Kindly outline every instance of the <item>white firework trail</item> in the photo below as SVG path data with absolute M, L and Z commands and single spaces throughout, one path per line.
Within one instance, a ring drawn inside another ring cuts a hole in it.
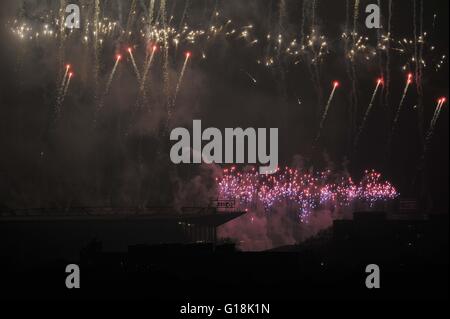
M 139 108 L 142 106 L 141 102 L 144 105 L 150 105 L 147 95 L 147 82 L 148 74 L 152 65 L 152 64 L 157 47 L 153 46 L 152 52 L 150 56 L 149 57 L 148 61 L 145 61 L 143 74 L 139 81 L 139 92 L 138 97 L 136 101 L 136 107 Z
M 96 101 L 99 97 L 99 81 L 100 67 L 99 44 L 99 35 L 100 29 L 99 25 L 100 15 L 100 0 L 95 0 L 94 15 L 94 46 L 93 44 L 94 52 L 94 75 L 95 95 L 95 99 Z
M 353 30 L 353 36 L 355 42 L 356 40 L 358 29 L 357 27 L 359 16 L 360 0 L 355 0 L 354 9 L 354 13 Z
M 377 95 L 379 89 L 383 82 L 383 80 L 378 78 L 377 83 L 377 84 L 374 91 L 364 117 L 361 125 L 355 139 L 354 148 L 356 152 L 356 150 L 358 146 L 360 138 L 365 127 L 373 107 L 375 99 Z
M 135 19 L 136 11 L 136 0 L 132 0 L 128 17 L 127 24 L 125 32 L 125 39 L 128 41 L 129 38 L 131 33 L 131 29 L 133 25 Z
M 154 58 L 157 47 L 155 46 L 153 46 L 151 55 L 150 56 L 148 60 L 147 62 L 146 60 L 144 71 L 141 79 L 140 86 L 140 94 L 143 97 L 144 101 L 147 101 L 146 89 L 146 85 L 148 76 L 148 74 L 153 63 Z
M 304 43 L 305 34 L 306 16 L 306 10 L 305 1 L 302 1 L 302 20 L 300 34 L 301 39 L 300 40 L 301 45 L 305 44 Z
M 180 74 L 178 82 L 176 88 L 174 96 L 172 102 L 172 108 L 174 108 L 176 104 L 177 99 L 182 83 L 185 73 L 191 54 L 189 51 L 187 54 L 186 52 L 186 57 Z
M 120 56 L 119 54 L 116 59 L 116 61 L 112 71 L 109 77 L 105 90 L 104 95 L 107 95 L 109 91 L 111 85 L 119 63 L 122 58 L 121 54 Z
M 62 98 L 64 91 L 66 80 L 69 73 L 70 67 L 70 65 L 66 65 L 65 71 L 63 77 L 63 78 L 58 88 L 56 100 L 55 111 L 54 109 L 55 114 L 55 118 L 57 118 L 59 115 L 62 102 Z
M 394 119 L 392 128 L 388 139 L 386 155 L 387 155 L 387 159 L 389 160 L 391 153 L 391 147 L 394 135 L 399 121 L 404 102 L 408 92 L 409 88 L 413 82 L 413 75 L 410 73 L 408 76 L 405 88 L 401 99 Z
M 313 145 L 315 147 L 321 136 L 323 128 L 329 112 L 330 107 L 334 97 L 336 91 L 339 86 L 339 82 L 336 81 L 333 83 L 333 87 L 330 95 L 323 115 L 319 126 L 319 131 L 317 136 L 315 140 Z
M 142 81 L 141 76 L 138 68 L 134 57 L 132 48 L 128 48 L 128 50 L 127 50 L 130 56 L 130 60 L 131 59 L 134 71 L 139 82 L 140 84 Z
M 97 109 L 97 113 L 102 109 L 104 104 L 104 101 L 109 92 L 115 74 L 120 61 L 122 58 L 122 56 L 121 55 L 117 55 L 115 63 L 113 68 L 109 76 L 104 92 L 102 96 L 99 104 Z M 94 124 L 97 120 L 97 114 L 96 115 L 94 119 Z
M 249 73 L 245 71 L 244 72 L 251 80 L 255 85 L 257 82 L 257 80 Z
M 386 44 L 386 72 L 385 91 L 385 95 L 384 99 L 385 101 L 385 105 L 388 106 L 389 102 L 390 91 L 391 75 L 391 40 L 390 42 L 392 31 L 392 20 L 393 8 L 393 4 L 392 0 L 389 0 L 388 9 L 388 27 L 387 32 L 388 40 Z
M 188 11 L 189 9 L 190 4 L 190 0 L 186 0 L 185 5 L 180 21 L 179 25 L 179 29 L 180 31 L 183 27 L 184 22 Z
M 313 0 L 312 5 L 311 20 L 312 28 L 315 28 L 316 24 L 316 16 L 317 4 L 318 0 Z
M 439 119 L 442 109 L 443 105 L 446 103 L 447 99 L 443 97 L 438 100 L 436 107 L 435 112 L 432 119 L 430 123 L 430 126 L 426 137 L 423 151 L 422 156 L 419 163 L 418 170 L 419 172 L 422 171 L 425 165 L 425 161 L 427 156 L 434 133 L 436 126 L 438 118 Z
M 394 120 L 391 134 L 391 138 L 394 133 L 399 121 L 404 102 L 408 92 L 409 88 L 411 85 L 413 81 L 413 75 L 409 73 L 408 77 L 404 91 L 397 110 L 396 115 Z
M 60 106 L 62 107 L 63 104 L 67 95 L 68 90 L 70 85 L 71 80 L 73 76 L 73 73 L 69 73 L 67 80 L 67 82 L 64 88 L 63 94 L 61 100 Z
M 59 41 L 60 39 L 59 48 L 59 64 L 60 70 L 62 69 L 64 64 L 65 58 L 65 45 L 66 35 L 65 16 L 66 0 L 60 0 L 60 5 L 58 21 L 59 23 Z M 58 80 L 62 77 L 60 72 Z
M 435 112 L 430 125 L 429 134 L 430 135 L 432 136 L 433 133 L 438 119 L 439 119 L 442 109 L 442 108 L 446 101 L 446 98 L 443 98 L 439 99 Z

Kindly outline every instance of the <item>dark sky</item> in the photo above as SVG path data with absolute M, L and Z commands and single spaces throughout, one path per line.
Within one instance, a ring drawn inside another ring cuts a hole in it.
M 311 55 L 306 55 L 299 63 L 283 54 L 278 59 L 276 49 L 265 41 L 268 31 L 275 37 L 280 33 L 291 39 L 311 32 L 312 1 L 286 0 L 286 15 L 280 19 L 280 1 L 255 0 L 247 1 L 217 1 L 221 19 L 231 18 L 238 31 L 242 26 L 253 24 L 251 38 L 259 38 L 259 44 L 252 46 L 244 39 L 219 37 L 208 42 L 182 46 L 169 52 L 169 74 L 172 93 L 183 61 L 183 53 L 188 50 L 193 52 L 174 111 L 173 126 L 189 126 L 193 119 L 202 119 L 204 127 L 278 127 L 280 131 L 280 163 L 289 166 L 295 157 L 301 156 L 307 168 L 321 169 L 332 166 L 337 171 L 347 169 L 357 178 L 367 169 L 375 168 L 395 184 L 404 196 L 424 199 L 435 210 L 447 210 L 448 203 L 448 111 L 444 108 L 427 156 L 425 175 L 416 174 L 423 148 L 421 142 L 428 127 L 438 96 L 448 96 L 448 63 L 437 73 L 433 66 L 442 55 L 448 55 L 448 1 L 424 1 L 423 28 L 429 34 L 423 53 L 428 65 L 423 72 L 423 116 L 419 114 L 420 105 L 415 85 L 410 89 L 392 145 L 391 159 L 387 161 L 386 147 L 394 113 L 400 100 L 408 71 L 401 68 L 414 52 L 412 45 L 404 55 L 392 49 L 390 56 L 390 72 L 387 71 L 387 55 L 383 54 L 368 61 L 357 59 L 354 64 L 354 76 L 350 72 L 341 35 L 345 30 L 347 13 L 353 28 L 353 0 L 348 11 L 346 1 L 320 0 L 315 11 L 315 28 L 326 36 L 330 51 L 317 67 L 310 62 Z M 168 138 L 161 128 L 166 118 L 161 51 L 157 56 L 150 77 L 151 88 L 149 109 L 136 109 L 137 83 L 129 58 L 120 66 L 95 128 L 92 124 L 96 111 L 93 47 L 81 44 L 81 36 L 76 34 L 66 41 L 64 62 L 71 62 L 76 73 L 59 117 L 54 116 L 60 53 L 58 40 L 25 41 L 12 34 L 9 23 L 17 17 L 37 26 L 42 12 L 58 8 L 58 1 L 18 1 L 7 0 L 1 3 L 0 100 L 0 206 L 15 208 L 45 206 L 91 205 L 143 205 L 148 204 L 171 205 L 177 196 L 177 185 L 198 175 L 198 166 L 174 167 L 168 160 Z M 126 56 L 126 47 L 133 45 L 139 67 L 144 59 L 145 46 L 137 33 L 126 39 L 106 40 L 100 55 L 100 85 L 104 85 L 118 51 Z M 394 39 L 414 39 L 413 1 L 393 0 L 391 27 Z M 390 73 L 389 96 L 385 89 L 377 99 L 357 152 L 351 150 L 356 130 L 368 105 L 376 78 Z M 209 25 L 215 1 L 199 1 L 190 6 L 185 19 L 194 29 Z M 312 143 L 317 133 L 320 119 L 333 79 L 342 83 L 335 97 L 318 146 L 314 150 Z M 131 1 L 123 1 L 120 9 L 117 1 L 102 1 L 102 14 L 119 20 L 125 28 Z M 364 27 L 365 5 L 376 1 L 361 1 L 357 29 L 370 38 L 368 45 L 376 45 L 377 32 Z M 168 1 L 167 11 L 174 14 L 173 25 L 177 26 L 184 10 L 185 1 Z M 389 0 L 381 0 L 384 32 L 387 28 Z M 275 56 L 275 64 L 269 69 L 256 61 L 269 56 Z M 420 28 L 420 1 L 416 0 L 416 29 Z M 138 16 L 144 11 L 141 2 L 137 1 Z M 419 123 L 423 123 L 425 132 L 419 129 Z M 204 51 L 208 59 L 200 58 Z M 249 75 L 258 81 L 254 84 Z M 356 96 L 358 103 L 351 103 Z M 131 30 L 137 31 L 136 23 Z

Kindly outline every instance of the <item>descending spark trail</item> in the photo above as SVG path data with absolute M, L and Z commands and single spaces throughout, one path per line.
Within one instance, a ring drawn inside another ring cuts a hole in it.
M 285 21 L 287 14 L 286 0 L 278 0 L 280 1 L 279 8 L 279 23 L 280 29 L 283 29 L 284 27 Z
M 185 55 L 185 59 L 177 84 L 174 96 L 172 102 L 172 109 L 175 107 L 177 99 L 182 83 L 185 73 L 191 54 L 192 53 L 188 52 Z
M 130 7 L 127 23 L 125 31 L 125 38 L 127 42 L 132 32 L 131 31 L 134 21 L 136 14 L 136 0 L 132 0 Z
M 157 50 L 157 46 L 153 46 L 151 53 L 148 59 L 145 63 L 145 66 L 143 74 L 141 79 L 140 88 L 140 93 L 141 94 L 145 102 L 147 100 L 146 87 L 147 78 L 154 59 L 155 53 Z
M 389 160 L 391 155 L 391 152 L 392 144 L 395 133 L 399 120 L 405 99 L 407 95 L 409 87 L 413 82 L 413 75 L 410 73 L 408 76 L 405 88 L 398 108 L 396 114 L 390 134 L 388 139 L 387 146 L 386 155 L 386 159 Z
M 69 71 L 71 67 L 71 65 L 69 64 L 67 64 L 65 69 L 65 73 L 64 74 L 62 83 L 61 87 L 62 87 L 67 77 Z
M 66 85 L 65 85 L 63 93 L 60 104 L 60 106 L 62 106 L 67 95 L 67 94 L 71 80 L 73 76 L 73 72 L 69 73 Z
M 381 78 L 377 80 L 377 83 L 370 102 L 368 107 L 367 109 L 361 125 L 355 139 L 354 148 L 355 152 L 357 149 L 361 135 L 365 127 L 369 117 L 374 104 L 375 99 L 380 86 L 383 84 L 383 80 Z
M 148 9 L 147 24 L 146 26 L 147 30 L 146 35 L 146 39 L 147 45 L 151 40 L 151 35 L 154 17 L 155 5 L 155 0 L 150 0 Z M 147 51 L 145 60 L 147 61 L 149 54 L 149 52 Z
M 118 66 L 122 58 L 121 54 L 117 55 L 115 63 L 113 68 L 109 76 L 105 89 L 100 101 L 99 105 L 97 109 L 97 113 L 103 108 L 104 102 L 105 99 L 108 94 Z M 96 114 L 94 119 L 94 123 L 96 123 L 98 114 Z
M 154 59 L 155 54 L 157 50 L 158 49 L 156 45 L 152 47 L 151 53 L 147 61 L 146 60 L 145 68 L 142 79 L 143 83 L 144 84 L 145 84 L 146 78 L 151 67 Z
M 304 43 L 305 35 L 306 17 L 306 8 L 305 1 L 302 1 L 302 20 L 300 32 L 300 42 L 302 46 Z
M 424 136 L 424 129 L 423 125 L 424 121 L 423 116 L 424 116 L 423 103 L 423 87 L 422 83 L 423 63 L 422 64 L 423 58 L 423 1 L 420 1 L 420 9 L 418 10 L 416 1 L 413 1 L 413 16 L 414 24 L 413 28 L 414 34 L 414 51 L 415 73 L 415 78 L 417 97 L 417 103 L 418 127 L 420 136 Z M 425 147 L 425 140 L 420 139 L 421 144 Z M 417 23 L 417 14 L 419 14 L 419 26 Z
M 62 93 L 63 93 L 63 90 L 68 74 L 71 67 L 69 64 L 67 64 L 65 70 L 65 74 L 64 72 L 63 78 L 58 90 L 58 99 L 60 98 Z
M 135 73 L 138 80 L 141 84 L 141 76 L 138 68 L 134 57 L 132 48 L 131 47 L 127 50 L 130 56 Z
M 58 117 L 59 115 L 62 102 L 62 95 L 63 95 L 67 77 L 71 66 L 68 64 L 67 66 L 66 64 L 65 72 L 63 76 L 63 78 L 59 86 L 56 100 L 55 113 L 55 117 Z
M 159 13 L 163 30 L 162 35 L 163 41 L 162 39 L 163 57 L 163 75 L 164 93 L 166 97 L 167 118 L 166 123 L 167 125 L 166 130 L 166 134 L 168 129 L 168 125 L 172 114 L 170 98 L 170 89 L 169 66 L 169 37 L 168 32 L 166 28 L 166 0 L 160 0 L 160 8 Z
M 311 27 L 314 28 L 316 27 L 316 19 L 317 5 L 318 0 L 313 0 L 311 6 Z
M 429 130 L 427 136 L 427 140 L 430 141 L 434 133 L 435 127 L 438 119 L 439 119 L 442 109 L 442 108 L 446 101 L 446 98 L 440 98 L 438 101 L 438 103 L 433 117 L 431 122 Z
M 112 70 L 108 79 L 108 81 L 105 90 L 105 95 L 108 93 L 116 72 L 118 65 L 122 58 L 122 57 L 120 54 L 116 56 L 116 60 Z
M 388 155 L 392 142 L 392 140 L 396 130 L 401 114 L 402 108 L 403 110 L 403 105 L 409 89 L 411 85 L 413 82 L 413 75 L 410 73 L 408 76 L 405 88 L 401 99 L 396 113 L 391 131 L 388 142 L 388 148 L 389 146 Z
M 314 142 L 314 145 L 315 147 L 320 138 L 322 133 L 323 128 L 329 112 L 330 107 L 334 97 L 336 91 L 339 86 L 339 82 L 338 81 L 334 81 L 333 83 L 333 87 L 326 106 L 325 109 L 325 110 L 320 123 L 319 130 L 318 134 Z
M 179 29 L 182 29 L 185 19 L 187 13 L 190 5 L 190 0 L 186 0 L 185 5 L 179 25 Z
M 335 176 L 330 170 L 314 174 L 290 168 L 279 169 L 272 175 L 261 174 L 254 168 L 244 172 L 238 172 L 234 166 L 230 169 L 225 169 L 222 177 L 216 179 L 219 198 L 236 200 L 239 205 L 248 208 L 260 204 L 267 210 L 275 208 L 284 204 L 294 204 L 298 211 L 299 216 L 302 222 L 308 222 L 309 215 L 316 209 L 329 205 L 340 207 L 346 207 L 356 201 L 361 201 L 372 207 L 377 203 L 392 200 L 398 197 L 398 192 L 389 182 L 383 181 L 380 174 L 374 171 L 366 171 L 360 183 L 356 184 L 349 176 Z
M 392 20 L 393 8 L 393 4 L 392 0 L 389 0 L 388 7 L 388 21 L 387 38 L 388 40 L 385 47 L 386 49 L 386 65 L 385 63 L 386 71 L 385 69 L 386 80 L 384 86 L 384 103 L 387 108 L 389 105 L 390 90 L 391 78 L 391 44 L 389 40 L 390 40 L 392 32 Z M 389 111 L 388 114 L 389 118 L 391 117 L 391 113 Z
M 358 18 L 359 20 L 359 14 L 360 0 L 355 0 L 354 11 L 354 15 L 353 32 L 353 36 L 356 37 L 358 29 L 357 28 Z
M 257 80 L 249 73 L 245 71 L 244 71 L 246 75 L 250 78 L 253 83 L 256 84 L 257 82 Z
M 59 17 L 58 16 L 59 26 L 59 38 L 60 42 L 59 47 L 59 66 L 62 70 L 64 64 L 65 56 L 65 45 L 66 37 L 65 30 L 66 32 L 65 20 L 65 16 L 66 0 L 60 0 Z M 61 74 L 59 74 L 59 79 L 61 78 Z
M 439 118 L 444 104 L 445 104 L 447 100 L 444 96 L 438 100 L 434 114 L 432 120 L 431 120 L 429 129 L 425 140 L 424 147 L 421 159 L 420 160 L 418 168 L 418 172 L 422 171 L 424 168 L 426 160 L 434 134 L 435 128 L 436 128 L 436 124 Z M 415 184 L 415 179 L 414 182 Z
M 100 66 L 99 37 L 100 27 L 99 29 L 100 9 L 100 0 L 95 0 L 94 15 L 94 50 L 94 74 L 95 94 L 95 98 L 98 99 L 99 97 L 99 82 Z
M 104 95 L 106 96 L 109 92 L 109 90 L 110 88 L 119 63 L 122 58 L 122 56 L 117 54 L 116 61 L 109 77 L 108 80 L 107 84 L 105 88 Z
M 151 26 L 153 22 L 154 17 L 155 5 L 155 0 L 150 0 L 148 12 L 148 22 L 149 26 Z

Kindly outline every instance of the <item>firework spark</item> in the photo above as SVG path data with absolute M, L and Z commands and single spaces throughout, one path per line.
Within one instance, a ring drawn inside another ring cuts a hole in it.
M 60 106 L 62 107 L 63 104 L 67 95 L 68 90 L 70 85 L 71 80 L 74 75 L 71 71 L 68 75 L 67 82 L 65 85 L 61 99 Z
M 436 124 L 440 116 L 443 107 L 446 102 L 446 99 L 447 98 L 443 97 L 438 100 L 433 117 L 431 121 L 429 129 L 427 134 L 425 148 L 425 154 L 431 142 L 435 130 Z
M 390 135 L 388 141 L 388 152 L 387 154 L 389 155 L 392 143 L 393 138 L 399 121 L 403 107 L 408 91 L 410 87 L 413 82 L 413 77 L 412 73 L 408 73 L 406 84 L 399 104 L 399 105 L 397 109 L 396 115 L 394 119 Z
M 65 68 L 65 71 L 61 82 L 58 89 L 57 93 L 55 109 L 55 116 L 56 118 L 59 116 L 61 105 L 62 107 L 63 99 L 63 95 L 65 91 L 66 82 L 71 66 L 70 64 L 67 64 Z
M 94 120 L 94 122 L 95 124 L 97 120 L 98 112 L 103 108 L 104 102 L 104 101 L 109 92 L 115 74 L 120 61 L 121 61 L 122 57 L 122 55 L 118 54 L 116 57 L 115 63 L 112 70 L 110 74 L 105 88 L 99 104 L 97 110 Z
M 179 77 L 174 95 L 172 101 L 172 109 L 175 108 L 177 99 L 183 80 L 186 70 L 187 66 L 192 54 L 190 53 L 192 52 L 186 52 L 185 56 L 185 60 Z
M 137 78 L 140 84 L 141 82 L 141 76 L 139 70 L 137 66 L 136 61 L 133 54 L 133 50 L 131 47 L 127 49 L 128 54 L 129 53 L 131 61 L 132 61 L 133 68 Z
M 365 127 L 373 107 L 374 102 L 378 92 L 379 88 L 383 83 L 383 78 L 382 80 L 381 78 L 377 80 L 377 83 L 373 93 L 372 96 L 371 100 L 367 109 L 361 125 L 359 130 L 355 139 L 354 148 L 356 152 L 356 150 L 358 146 L 361 135 Z
M 339 86 L 340 85 L 338 81 L 334 81 L 333 83 L 333 87 L 331 92 L 320 123 L 319 127 L 319 131 L 314 143 L 314 145 L 316 145 L 320 139 L 324 126 L 326 120 L 328 115 L 329 111 L 331 105 L 336 91 Z
M 257 84 L 257 80 L 249 73 L 245 71 L 244 71 L 245 73 L 254 84 Z
M 220 198 L 235 199 L 240 206 L 247 207 L 262 204 L 267 211 L 280 205 L 291 203 L 297 207 L 299 216 L 302 222 L 307 222 L 309 216 L 314 210 L 324 206 L 346 207 L 356 201 L 364 202 L 373 207 L 377 202 L 385 202 L 399 197 L 397 190 L 388 181 L 383 181 L 380 174 L 374 171 L 366 171 L 360 183 L 356 184 L 350 176 L 336 176 L 329 170 L 313 174 L 286 167 L 278 170 L 274 175 L 260 174 L 255 168 L 239 173 L 235 167 L 229 169 L 225 169 L 221 178 L 217 178 L 218 194 Z
M 424 168 L 426 161 L 427 156 L 429 151 L 434 134 L 437 122 L 440 116 L 443 107 L 447 100 L 447 98 L 446 97 L 442 97 L 438 99 L 436 107 L 427 133 L 421 158 L 420 159 L 418 167 L 418 172 L 422 171 Z

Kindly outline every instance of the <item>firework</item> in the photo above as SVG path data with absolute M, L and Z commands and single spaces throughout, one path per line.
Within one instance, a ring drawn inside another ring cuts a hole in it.
M 444 104 L 446 103 L 447 99 L 444 97 L 438 99 L 434 114 L 430 123 L 430 126 L 427 133 L 425 141 L 422 155 L 419 162 L 418 168 L 418 172 L 422 171 L 425 165 L 426 160 L 434 134 L 434 133 L 436 126 L 437 121 L 439 118 Z M 415 183 L 416 179 L 414 179 Z
M 440 116 L 443 106 L 446 102 L 446 98 L 442 96 L 437 102 L 437 103 L 433 117 L 431 121 L 429 129 L 427 134 L 425 146 L 424 153 L 426 153 L 435 131 L 436 124 Z
M 63 93 L 61 99 L 60 106 L 62 106 L 66 97 L 69 87 L 71 80 L 74 74 L 71 71 L 68 75 L 67 82 L 64 88 Z
M 139 82 L 140 84 L 141 82 L 141 76 L 138 68 L 134 57 L 132 48 L 131 47 L 127 50 L 130 56 L 134 70 L 134 71 Z
M 189 60 L 191 57 L 191 52 L 187 52 L 185 55 L 185 60 L 179 77 L 174 95 L 172 102 L 172 109 L 175 107 L 177 99 L 182 83 L 185 73 Z
M 66 81 L 69 74 L 69 71 L 71 67 L 70 64 L 67 64 L 65 68 L 65 71 L 61 82 L 58 89 L 57 93 L 55 109 L 55 118 L 57 118 L 59 116 L 60 110 L 63 100 L 63 95 L 65 91 Z
M 104 93 L 104 95 L 105 97 L 108 93 L 115 75 L 118 65 L 122 58 L 122 57 L 120 54 L 116 56 L 116 60 L 114 65 L 107 82 Z
M 392 140 L 394 136 L 397 127 L 401 114 L 402 108 L 403 110 L 403 105 L 409 89 L 411 85 L 413 82 L 413 76 L 410 72 L 407 77 L 406 85 L 405 86 L 399 105 L 397 109 L 396 115 L 394 119 L 390 135 L 388 141 L 388 157 L 389 155 L 390 149 L 392 144 Z
M 370 206 L 374 206 L 378 202 L 385 202 L 397 198 L 399 195 L 395 188 L 388 181 L 383 181 L 380 174 L 374 171 L 366 171 L 360 183 L 356 184 L 350 176 L 336 176 L 329 170 L 313 174 L 290 168 L 278 169 L 276 173 L 271 175 L 261 174 L 254 168 L 240 173 L 234 167 L 230 169 L 225 169 L 222 177 L 217 179 L 218 193 L 220 198 L 235 199 L 240 206 L 250 207 L 260 204 L 268 211 L 284 204 L 291 204 L 297 207 L 300 220 L 307 223 L 309 216 L 314 210 L 324 206 L 347 207 L 357 200 L 366 203 Z
M 245 73 L 254 84 L 257 84 L 257 80 L 249 73 L 245 71 L 244 71 Z
M 118 54 L 116 57 L 116 60 L 112 70 L 110 74 L 105 88 L 96 112 L 97 113 L 103 108 L 104 102 L 105 99 L 108 94 L 118 66 L 122 58 L 122 55 Z M 97 120 L 97 115 L 99 114 L 96 114 L 94 120 L 94 124 Z
M 157 47 L 156 45 L 152 47 L 151 53 L 146 61 L 144 65 L 144 69 L 143 74 L 141 79 L 139 93 L 142 97 L 145 104 L 148 104 L 148 101 L 146 89 L 147 78 L 154 59 L 155 53 L 157 51 Z
M 356 149 L 359 143 L 359 140 L 368 120 L 369 117 L 378 91 L 380 86 L 383 84 L 383 78 L 382 80 L 381 78 L 377 80 L 377 83 L 374 92 L 373 92 L 371 100 L 367 109 L 361 125 L 359 130 L 355 139 L 354 147 L 356 151 Z
M 180 57 L 179 52 L 188 51 L 193 55 L 202 57 L 206 64 L 214 54 L 207 49 L 223 43 L 240 53 L 244 52 L 266 70 L 271 71 L 284 97 L 288 97 L 289 80 L 296 74 L 286 68 L 303 64 L 310 73 L 320 111 L 325 107 L 316 124 L 319 128 L 314 146 L 319 142 L 339 83 L 334 83 L 329 99 L 325 101 L 322 74 L 329 57 L 333 57 L 332 61 L 344 60 L 351 90 L 351 133 L 357 133 L 353 142 L 356 149 L 367 124 L 382 84 L 385 94 L 383 101 L 389 106 L 389 83 L 394 77 L 394 60 L 404 72 L 410 71 L 399 106 L 395 111 L 389 145 L 397 127 L 403 107 L 414 79 L 417 84 L 419 100 L 417 106 L 420 111 L 423 95 L 419 85 L 424 71 L 441 71 L 448 57 L 432 42 L 434 35 L 423 30 L 422 7 L 414 9 L 418 19 L 414 23 L 414 36 L 410 38 L 394 38 L 393 0 L 389 0 L 386 34 L 379 30 L 375 38 L 363 28 L 359 28 L 361 1 L 347 1 L 347 24 L 340 38 L 329 38 L 325 26 L 321 25 L 318 13 L 319 0 L 302 2 L 302 22 L 297 35 L 288 11 L 290 2 L 277 0 L 276 17 L 270 12 L 269 22 L 263 24 L 247 19 L 240 24 L 224 15 L 217 0 L 212 12 L 209 7 L 201 20 L 194 20 L 196 15 L 189 12 L 192 2 L 187 0 L 178 15 L 167 8 L 168 0 L 130 1 L 125 14 L 116 14 L 114 5 L 95 0 L 87 11 L 82 31 L 65 29 L 61 3 L 68 3 L 63 0 L 45 13 L 19 15 L 8 21 L 8 26 L 24 49 L 37 48 L 50 54 L 49 48 L 55 48 L 56 64 L 60 64 L 68 48 L 79 44 L 84 46 L 83 73 L 85 82 L 90 81 L 87 70 L 92 70 L 92 80 L 94 80 L 93 101 L 98 110 L 102 108 L 112 83 L 121 74 L 116 71 L 121 58 L 118 58 L 111 72 L 103 78 L 100 71 L 108 64 L 103 57 L 113 53 L 107 51 L 126 43 L 130 60 L 138 82 L 138 93 L 136 105 L 149 104 L 147 97 L 150 78 L 149 72 L 156 62 L 156 51 L 161 49 L 161 61 L 163 92 L 161 97 L 155 95 L 155 100 L 162 101 L 169 121 L 183 87 L 183 79 L 190 60 L 188 55 Z M 358 82 L 363 75 L 358 68 L 371 69 L 375 57 L 386 62 L 383 83 L 377 84 L 361 123 L 357 123 L 359 111 L 358 95 L 364 93 L 359 92 Z M 59 65 L 56 92 L 57 98 L 56 109 L 58 113 L 65 92 L 69 89 L 67 77 L 70 71 Z M 171 65 L 180 65 L 184 63 L 177 80 L 170 81 L 169 70 Z M 429 131 L 433 132 L 442 107 L 439 103 Z M 252 65 L 240 68 L 254 84 L 259 83 L 254 76 L 244 70 L 251 70 Z M 135 62 L 140 62 L 138 48 L 146 48 L 142 66 Z M 300 92 L 292 92 L 292 96 L 300 96 Z M 435 29 L 436 15 L 432 21 Z M 301 99 L 295 99 L 298 104 L 302 104 Z M 230 50 L 230 54 L 235 58 L 235 53 Z
M 326 106 L 319 126 L 319 131 L 314 143 L 314 145 L 316 145 L 320 138 L 322 133 L 323 127 L 324 129 L 324 124 L 327 118 L 331 104 L 333 100 L 335 93 L 340 84 L 339 83 L 338 81 L 334 81 L 333 83 L 333 87 L 331 92 Z
M 359 15 L 360 8 L 359 10 L 360 3 L 360 0 L 355 0 L 354 9 L 354 13 L 353 30 L 353 34 L 356 34 L 357 32 L 357 26 Z
M 156 52 L 158 48 L 155 44 L 152 48 L 151 53 L 146 61 L 142 78 L 141 89 L 142 91 L 145 87 L 145 84 L 148 73 L 152 65 L 154 58 Z
M 100 0 L 95 0 L 94 17 L 93 21 L 94 29 L 93 38 L 94 36 L 94 47 L 93 45 L 94 53 L 94 75 L 95 93 L 95 97 L 96 101 L 97 101 L 99 93 L 99 84 L 100 62 L 99 42 L 100 30 L 100 21 L 99 23 L 100 15 Z

